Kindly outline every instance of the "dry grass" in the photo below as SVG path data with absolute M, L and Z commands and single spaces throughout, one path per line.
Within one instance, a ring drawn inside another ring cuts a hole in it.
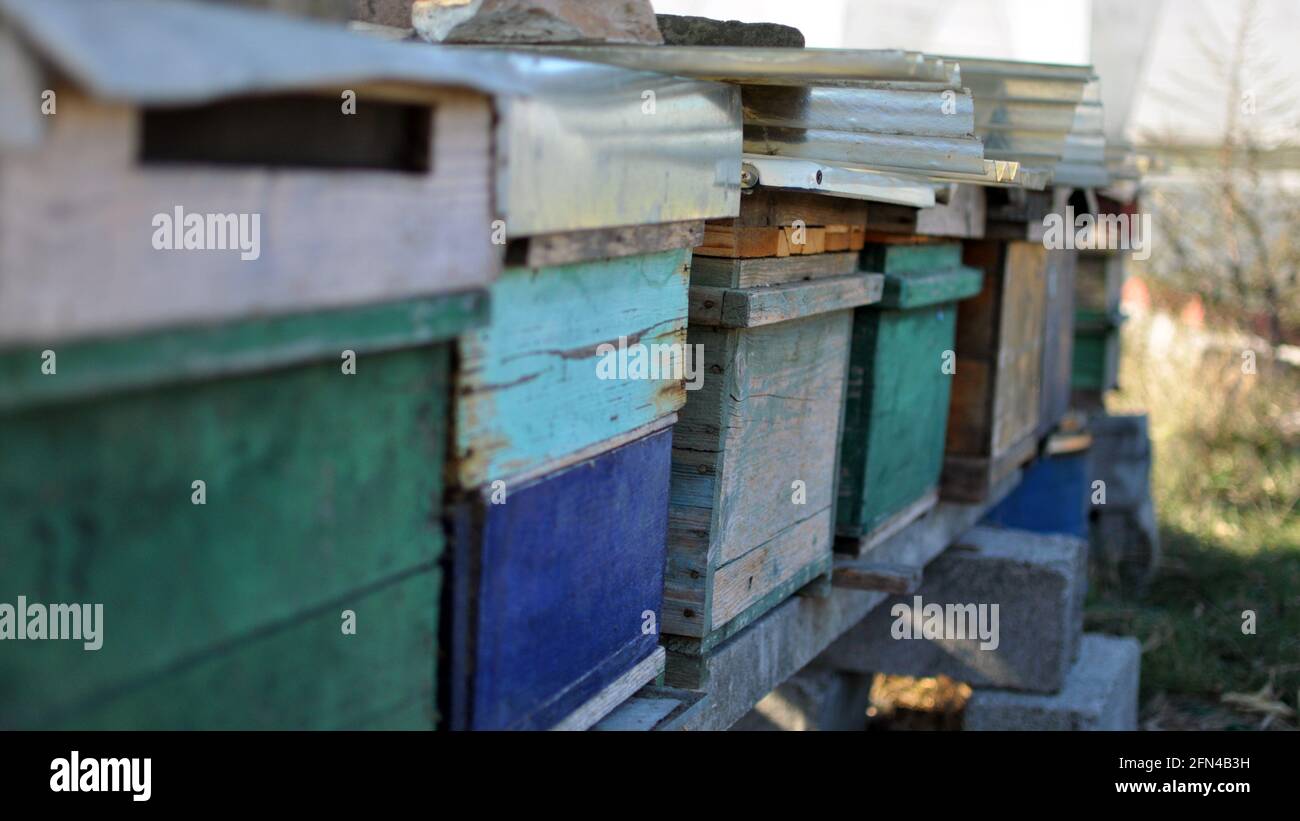
M 1300 691 L 1300 434 L 1300 375 L 1295 368 L 1273 361 L 1248 337 L 1193 331 L 1163 316 L 1133 319 L 1124 330 L 1121 389 L 1109 402 L 1111 411 L 1148 411 L 1155 450 L 1153 485 L 1165 559 L 1149 590 L 1139 595 L 1095 581 L 1088 616 L 1088 628 L 1138 636 L 1143 642 L 1143 720 L 1149 728 L 1294 728 Z M 1255 612 L 1256 633 L 1243 633 L 1243 612 Z M 1249 373 L 1243 353 L 1255 344 L 1255 373 Z

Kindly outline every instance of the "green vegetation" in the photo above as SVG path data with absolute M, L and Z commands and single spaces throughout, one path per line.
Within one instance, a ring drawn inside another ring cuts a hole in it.
M 1233 728 L 1295 728 L 1300 697 L 1300 369 L 1274 360 L 1258 342 L 1253 374 L 1248 372 L 1250 339 L 1185 329 L 1167 320 L 1135 320 L 1124 329 L 1121 389 L 1108 403 L 1111 412 L 1149 412 L 1154 445 L 1153 491 L 1160 525 L 1163 555 L 1160 570 L 1141 594 L 1093 578 L 1086 628 L 1138 636 L 1144 646 L 1142 677 L 1142 724 L 1152 729 Z M 1243 610 L 1256 612 L 1255 635 L 1243 634 Z

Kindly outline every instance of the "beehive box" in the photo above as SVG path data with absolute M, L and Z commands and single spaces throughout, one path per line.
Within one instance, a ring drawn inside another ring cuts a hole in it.
M 703 346 L 705 377 L 700 390 L 689 393 L 674 434 L 668 560 L 662 625 L 670 653 L 683 658 L 676 674 L 670 657 L 670 681 L 685 682 L 702 655 L 830 567 L 833 532 L 836 468 L 853 308 L 879 299 L 882 276 L 862 274 L 817 276 L 816 262 L 838 273 L 838 254 L 777 259 L 713 259 L 697 257 L 692 266 L 689 344 Z
M 0 154 L 0 345 L 36 339 L 110 335 L 289 312 L 321 310 L 480 287 L 499 267 L 499 249 L 491 243 L 492 104 L 489 96 L 465 89 L 460 77 L 438 87 L 434 70 L 424 83 L 339 82 L 354 70 L 363 78 L 400 46 L 362 41 L 310 24 L 215 7 L 126 3 L 107 12 L 55 3 L 26 6 L 16 24 L 41 29 L 43 51 L 0 37 L 25 71 L 7 72 L 5 91 L 31 100 L 32 126 L 24 128 L 21 117 L 1 118 L 0 145 L 17 146 Z M 284 56 L 268 58 L 260 49 L 308 47 L 322 36 L 331 56 L 306 69 Z M 228 77 L 229 54 L 236 51 L 261 56 L 260 69 Z M 345 89 L 359 100 L 355 115 L 342 113 Z M 192 55 L 184 67 L 174 67 L 172 47 Z M 69 53 L 80 57 L 71 67 L 57 61 Z M 44 100 L 55 107 L 48 117 L 39 112 Z M 85 36 L 102 23 L 103 37 Z M 114 34 L 138 25 L 131 38 Z M 281 46 L 263 38 L 283 35 Z
M 1048 439 L 1043 456 L 1032 463 L 1025 471 L 1022 480 L 1012 492 L 986 515 L 985 523 L 1043 533 L 1056 533 L 1088 538 L 1089 526 L 1088 516 L 1090 485 L 1088 469 L 1090 438 L 1086 433 L 1064 435 L 1059 433 Z
M 459 492 L 449 625 L 456 648 L 448 668 L 451 727 L 467 729 L 534 729 L 554 726 L 633 670 L 657 644 L 665 551 L 671 426 L 685 400 L 685 361 L 655 356 L 661 350 L 685 351 L 690 250 L 681 249 L 540 268 L 508 267 L 493 287 L 489 323 L 461 337 L 457 374 L 453 472 Z
M 457 296 L 88 342 L 48 343 L 56 359 L 42 357 L 44 345 L 0 354 L 6 387 L 0 417 L 0 601 L 102 605 L 102 648 L 88 652 L 76 641 L 6 641 L 0 644 L 0 726 L 137 729 L 433 727 L 436 618 L 443 536 L 438 525 L 450 387 L 450 337 L 481 312 L 482 298 Z M 355 375 L 344 374 L 344 350 L 357 354 Z M 356 634 L 345 633 L 348 611 L 355 617 Z M 42 362 L 52 361 L 58 372 L 42 375 Z
M 445 61 L 412 61 L 399 45 L 360 43 L 342 31 L 206 5 L 115 3 L 112 8 L 55 0 L 0 9 L 0 98 L 0 397 L 0 602 L 103 607 L 98 650 L 74 641 L 0 642 L 0 726 L 86 728 L 433 728 L 443 471 L 450 433 L 451 339 L 485 315 L 485 287 L 500 266 L 491 240 L 492 100 Z M 344 88 L 359 100 L 355 117 L 343 116 Z M 430 225 L 455 232 L 454 250 Z M 244 71 L 229 71 L 234 53 L 246 61 Z
M 498 495 L 490 486 L 464 500 L 457 513 L 454 539 L 457 568 L 452 587 L 451 671 L 449 716 L 452 729 L 550 729 L 651 657 L 658 645 L 657 621 L 662 597 L 672 431 L 666 428 L 546 476 L 519 484 Z M 625 696 L 647 682 L 638 679 Z
M 1079 254 L 1076 294 L 1075 331 L 1071 384 L 1083 403 L 1093 405 L 1099 403 L 1101 394 L 1118 386 L 1119 332 L 1122 321 L 1120 310 L 1120 297 L 1127 251 L 1086 251 Z
M 738 91 L 724 85 L 528 54 L 513 54 L 515 78 L 531 89 L 502 114 L 506 135 L 498 146 L 510 169 L 497 180 L 509 265 L 493 287 L 489 323 L 462 338 L 459 348 L 452 472 L 461 522 L 468 516 L 475 526 L 458 525 L 448 626 L 459 648 L 447 668 L 450 726 L 461 728 L 586 728 L 663 670 L 663 650 L 657 647 L 665 554 L 670 432 L 695 362 L 686 348 L 689 250 L 702 240 L 705 220 L 737 214 L 739 198 L 740 104 Z M 658 99 L 652 117 L 641 107 L 647 94 Z
M 1046 251 L 1045 313 L 1041 381 L 1040 417 L 1037 434 L 1040 439 L 1048 435 L 1056 426 L 1069 409 L 1070 403 L 1074 345 L 1074 310 L 1075 280 L 1078 252 L 1064 249 Z
M 983 272 L 963 266 L 961 243 L 918 245 L 869 244 L 861 256 L 864 270 L 884 272 L 885 280 L 881 302 L 855 310 L 841 454 L 836 533 L 849 539 L 837 546 L 857 552 L 870 546 L 873 537 L 919 516 L 935 502 L 942 469 L 952 375 L 945 368 L 945 356 L 953 351 L 958 301 L 980 292 Z
M 1041 243 L 984 240 L 964 243 L 963 263 L 984 270 L 984 283 L 980 294 L 959 304 L 956 334 L 956 368 L 952 388 L 941 496 L 958 501 L 982 502 L 991 488 L 1034 455 L 1041 397 L 1043 322 L 1045 314 L 1045 250 Z

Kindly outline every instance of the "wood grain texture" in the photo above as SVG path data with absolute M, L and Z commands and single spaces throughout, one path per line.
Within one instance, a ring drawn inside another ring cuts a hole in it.
M 705 346 L 706 379 L 703 389 L 689 394 L 674 437 L 669 559 L 665 580 L 664 633 L 690 637 L 695 652 L 703 652 L 828 569 L 837 448 L 851 312 L 840 310 L 742 330 L 692 325 L 688 341 Z M 801 503 L 796 501 L 796 481 L 803 483 Z
M 930 208 L 920 209 L 917 214 L 916 232 L 921 235 L 967 239 L 980 239 L 985 236 L 986 204 L 983 187 L 971 184 L 950 185 L 951 193 L 949 202 Z
M 921 567 L 877 562 L 865 559 L 837 558 L 834 564 L 832 583 L 834 587 L 853 590 L 885 592 L 894 595 L 903 595 L 914 592 L 921 584 Z
M 1045 303 L 1045 249 L 1038 243 L 984 241 L 965 242 L 964 262 L 985 271 L 984 287 L 978 295 L 959 304 L 956 334 L 957 372 L 953 381 L 946 450 L 953 456 L 998 458 L 1036 431 L 1039 415 L 1042 344 Z
M 689 250 L 675 251 L 543 269 L 509 268 L 493 286 L 489 324 L 460 337 L 454 470 L 461 488 L 530 473 L 573 453 L 649 423 L 681 408 L 686 393 L 681 379 L 600 378 L 601 345 L 660 345 L 685 343 Z
M 504 504 L 492 504 L 490 489 L 470 496 L 456 504 L 451 609 L 451 663 L 447 713 L 453 729 L 545 729 L 557 725 L 655 651 L 659 634 L 644 627 L 658 622 L 663 591 L 671 431 L 664 430 L 567 469 L 520 486 L 507 486 Z
M 452 90 L 437 95 L 429 116 L 433 118 L 430 173 L 361 170 L 350 171 L 252 167 L 148 166 L 139 164 L 139 113 L 134 108 L 92 102 L 71 88 L 59 86 L 57 117 L 50 117 L 50 132 L 36 151 L 0 156 L 0 304 L 0 346 L 22 345 L 359 305 L 483 287 L 499 270 L 499 247 L 491 244 L 491 109 L 485 97 Z M 178 205 L 188 214 L 260 214 L 260 257 L 241 261 L 239 251 L 173 251 L 152 249 L 153 216 L 172 213 Z
M 752 328 L 842 310 L 847 310 L 879 301 L 884 277 L 876 274 L 855 274 L 766 287 L 722 289 L 706 286 L 698 293 L 692 288 L 691 307 L 699 309 L 689 315 L 691 324 L 714 324 L 728 328 Z
M 1040 413 L 1037 435 L 1042 438 L 1053 429 L 1069 409 L 1074 332 L 1074 285 L 1077 251 L 1052 250 L 1047 252 L 1046 265 L 1044 334 L 1041 358 L 1042 363 Z
M 99 397 L 92 401 L 0 413 L 0 601 L 102 602 L 106 627 L 102 649 L 86 653 L 78 642 L 0 642 L 0 726 L 230 727 L 365 726 L 368 711 L 410 702 L 401 723 L 431 727 L 433 690 L 437 587 L 433 574 L 443 546 L 440 499 L 449 399 L 449 346 L 444 344 L 362 358 L 355 375 L 343 375 L 337 362 Z M 362 608 L 362 598 L 393 590 L 382 617 Z M 340 612 L 358 611 L 358 636 L 341 635 Z M 205 481 L 206 504 L 192 505 L 193 481 Z M 228 697 L 214 693 L 224 675 L 230 677 Z M 383 692 L 367 692 L 365 681 L 384 682 Z M 369 668 L 386 657 L 384 673 Z
M 940 486 L 941 499 L 958 502 L 975 504 L 986 502 L 992 491 L 1034 457 L 1037 449 L 1037 442 L 1032 432 L 1014 444 L 998 457 L 970 457 L 948 454 L 945 458 Z
M 868 220 L 868 203 L 861 200 L 817 194 L 809 192 L 789 191 L 759 186 L 741 197 L 739 217 L 729 224 L 740 226 L 764 227 L 777 226 L 792 226 L 797 220 L 812 226 L 844 225 L 865 228 Z
M 591 728 L 646 685 L 660 677 L 665 669 L 665 650 L 661 647 L 655 647 L 651 654 L 610 683 L 596 695 L 552 728 L 556 731 L 584 731 Z
M 858 255 L 853 253 L 828 253 L 805 256 L 734 259 L 696 256 L 691 262 L 691 283 L 693 287 L 698 285 L 737 288 L 771 285 L 852 274 L 858 272 Z
M 995 458 L 1006 452 L 1015 444 L 1037 430 L 1041 398 L 1042 350 L 1046 304 L 1045 276 L 1046 250 L 1040 243 L 1012 242 L 1006 248 L 1005 278 L 1000 315 L 998 366 L 993 403 L 993 423 L 991 455 Z
M 794 597 L 780 603 L 728 641 L 703 656 L 675 652 L 670 645 L 665 679 L 670 686 L 704 690 L 708 697 L 682 725 L 683 729 L 727 729 L 779 684 L 813 661 L 828 645 L 888 598 L 887 594 L 835 588 L 829 598 Z M 989 506 L 940 503 L 931 513 L 879 545 L 872 557 L 878 561 L 924 567 L 980 519 Z M 993 503 L 1004 497 L 1019 479 L 1013 475 L 990 494 Z M 671 645 L 675 637 L 668 636 L 664 643 Z
M 635 226 L 541 235 L 525 238 L 521 259 L 509 259 L 510 264 L 533 268 L 547 267 L 610 258 L 647 254 L 698 246 L 704 239 L 704 221 L 690 221 L 657 225 Z
M 737 558 L 813 512 L 829 508 L 833 499 L 852 313 L 845 311 L 737 332 L 735 367 L 729 378 L 722 450 L 725 461 L 720 471 L 715 505 L 720 515 L 714 548 L 719 565 Z M 802 505 L 792 502 L 794 481 L 803 481 L 807 499 Z
M 718 629 L 739 616 L 775 589 L 797 577 L 800 572 L 826 558 L 831 537 L 830 509 L 823 509 L 806 519 L 796 523 L 760 546 L 714 570 L 711 616 L 711 629 Z
M 760 227 L 724 225 L 715 220 L 706 223 L 703 240 L 694 250 L 696 255 L 704 257 L 741 258 L 784 257 L 794 255 L 820 255 L 827 252 L 825 226 L 783 227 Z M 847 237 L 837 243 L 840 251 L 851 248 L 858 235 L 850 231 Z

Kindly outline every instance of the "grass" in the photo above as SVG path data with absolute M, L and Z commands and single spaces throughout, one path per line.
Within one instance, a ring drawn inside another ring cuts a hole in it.
M 1140 593 L 1094 577 L 1087 614 L 1087 629 L 1137 636 L 1143 642 L 1142 697 L 1144 726 L 1154 729 L 1205 728 L 1295 728 L 1300 700 L 1300 371 L 1257 354 L 1254 374 L 1243 372 L 1243 351 L 1251 342 L 1225 335 L 1211 343 L 1211 336 L 1160 318 L 1132 320 L 1125 329 L 1119 391 L 1107 403 L 1111 412 L 1149 412 L 1155 456 L 1152 480 L 1163 551 L 1162 564 L 1148 587 Z M 1243 611 L 1255 612 L 1255 634 L 1243 633 Z

